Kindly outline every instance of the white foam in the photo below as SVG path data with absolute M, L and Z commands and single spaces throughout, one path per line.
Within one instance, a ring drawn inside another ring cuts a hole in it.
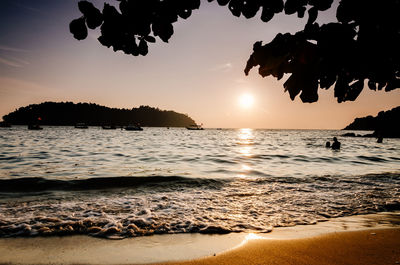
M 0 246 L 8 249 L 0 257 L 0 263 L 25 264 L 125 264 L 138 264 L 195 259 L 207 256 L 219 255 L 223 252 L 239 247 L 251 240 L 288 239 L 311 237 L 326 233 L 372 229 L 392 228 L 396 222 L 399 227 L 400 212 L 337 218 L 316 225 L 312 225 L 278 228 L 268 234 L 238 233 L 223 235 L 179 234 L 171 235 L 156 235 L 147 237 L 131 238 L 120 240 L 107 240 L 81 236 L 41 238 L 26 238 L 0 239 Z

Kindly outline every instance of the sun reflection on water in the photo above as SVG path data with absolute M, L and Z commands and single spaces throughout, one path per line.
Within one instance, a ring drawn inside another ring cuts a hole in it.
M 241 147 L 239 150 L 239 152 L 243 157 L 247 157 L 247 158 L 252 156 L 253 155 L 252 151 L 252 147 L 247 146 L 243 146 L 245 147 Z
M 254 144 L 254 139 L 253 130 L 249 128 L 243 128 L 238 131 L 238 133 L 237 138 L 238 136 L 239 153 L 240 153 L 242 157 L 251 157 L 253 154 L 252 150 L 253 150 L 252 144 L 253 146 Z
M 249 171 L 253 169 L 249 166 L 244 164 L 241 165 L 243 171 Z
M 253 130 L 249 128 L 245 128 L 238 130 L 237 139 L 238 137 L 238 149 L 239 159 L 246 159 L 251 158 L 254 154 L 253 148 L 254 142 L 254 137 Z M 248 177 L 247 176 L 251 170 L 253 170 L 249 163 L 240 163 L 241 168 L 240 171 L 241 172 L 238 176 L 242 178 Z
M 254 140 L 253 129 L 247 128 L 243 128 L 239 130 L 238 135 L 238 144 L 243 145 L 250 145 L 254 144 Z

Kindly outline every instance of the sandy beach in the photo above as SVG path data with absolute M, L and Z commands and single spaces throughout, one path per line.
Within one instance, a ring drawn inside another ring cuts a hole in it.
M 315 236 L 287 239 L 287 233 L 275 234 L 276 238 L 266 238 L 260 239 L 258 235 L 248 236 L 236 247 L 200 258 L 190 260 L 155 263 L 150 261 L 141 264 L 178 264 L 182 265 L 201 264 L 311 264 L 400 264 L 400 228 L 386 228 L 384 229 L 373 229 L 345 232 L 334 232 Z M 182 250 L 175 252 L 165 241 L 163 248 L 170 255 L 154 250 L 150 253 L 137 253 L 138 249 L 134 251 L 132 241 L 124 240 L 111 241 L 79 236 L 61 238 L 53 237 L 48 238 L 12 239 L 0 239 L 0 264 L 137 264 L 135 257 L 147 255 L 153 256 L 164 255 L 164 260 L 175 260 L 180 257 Z M 179 236 L 168 239 L 178 244 L 187 244 Z M 216 245 L 223 244 L 230 240 L 236 240 L 233 238 L 221 237 L 221 241 L 215 240 Z M 189 252 L 191 247 L 189 242 L 186 248 Z M 142 241 L 143 248 L 144 250 L 146 246 Z
M 218 255 L 190 261 L 181 262 L 159 263 L 160 264 L 175 264 L 180 265 L 203 264 L 265 264 L 305 264 L 375 264 L 400 264 L 400 229 L 383 229 L 379 230 L 369 230 L 333 233 L 310 238 L 294 239 L 289 240 L 283 239 L 271 239 L 251 240 L 244 245 L 236 249 Z

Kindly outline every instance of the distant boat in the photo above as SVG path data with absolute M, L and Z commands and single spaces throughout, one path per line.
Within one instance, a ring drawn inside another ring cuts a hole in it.
M 125 130 L 130 131 L 143 131 L 143 127 L 142 129 L 139 125 L 129 125 L 125 127 Z
M 75 128 L 82 129 L 88 129 L 88 126 L 84 123 L 77 123 L 75 126 Z
M 37 124 L 29 124 L 28 126 L 28 130 L 41 130 L 44 129 Z
M 109 130 L 117 129 L 116 128 L 116 126 L 112 125 L 104 125 L 103 124 L 102 129 Z
M 204 128 L 200 125 L 194 124 L 192 125 L 191 125 L 187 127 L 186 128 L 186 129 L 191 130 L 204 130 Z

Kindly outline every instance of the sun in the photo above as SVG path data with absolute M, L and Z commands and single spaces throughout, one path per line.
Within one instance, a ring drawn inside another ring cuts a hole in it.
M 239 105 L 243 108 L 251 108 L 254 104 L 254 96 L 250 94 L 247 93 L 245 94 L 240 95 L 239 100 Z

